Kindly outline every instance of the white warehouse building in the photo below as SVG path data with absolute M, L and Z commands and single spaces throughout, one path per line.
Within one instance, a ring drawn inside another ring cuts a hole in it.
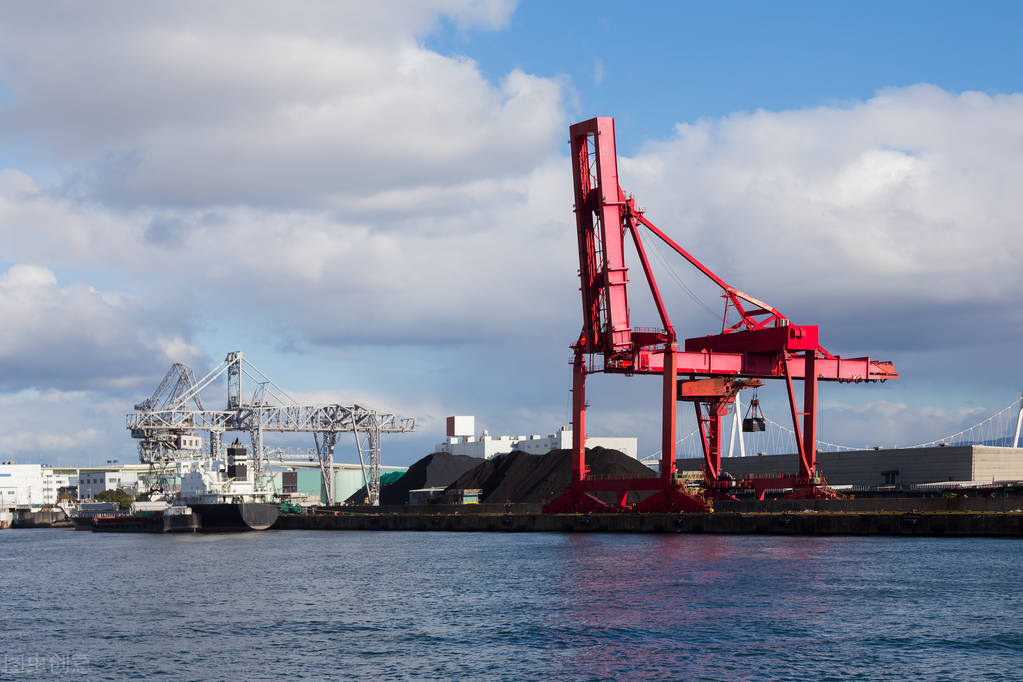
M 55 475 L 53 469 L 39 464 L 16 464 L 12 462 L 0 463 L 0 511 L 13 507 L 24 508 L 38 508 L 44 505 L 54 505 L 57 501 L 58 489 L 69 484 L 68 477 Z
M 122 489 L 133 495 L 138 489 L 138 480 L 137 473 L 133 471 L 120 469 L 116 470 L 88 469 L 83 469 L 79 472 L 78 483 L 78 500 L 84 500 L 95 499 L 96 495 L 108 490 Z
M 497 455 L 517 451 L 533 454 L 545 454 L 555 449 L 571 449 L 573 430 L 568 426 L 561 427 L 557 433 L 542 436 L 538 434 L 511 436 L 507 435 L 491 436 L 485 429 L 479 437 L 474 436 L 474 416 L 454 416 L 447 419 L 447 440 L 437 445 L 435 451 L 456 455 L 463 455 L 485 459 L 489 459 Z M 587 436 L 585 447 L 602 447 L 620 451 L 636 459 L 638 450 L 638 439 L 634 437 L 597 437 Z

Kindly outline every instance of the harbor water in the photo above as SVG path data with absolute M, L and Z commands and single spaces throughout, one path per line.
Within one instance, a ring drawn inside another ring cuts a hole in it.
M 1014 540 L 847 537 L 275 531 L 218 535 L 124 535 L 17 529 L 0 532 L 0 573 L 4 580 L 0 627 L 0 679 L 324 679 L 847 679 L 1019 679 L 1023 664 L 1023 543 Z

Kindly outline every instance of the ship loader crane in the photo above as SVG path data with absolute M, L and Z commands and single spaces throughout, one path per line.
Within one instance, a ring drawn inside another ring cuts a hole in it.
M 545 505 L 544 512 L 553 513 L 605 511 L 610 508 L 589 493 L 613 491 L 624 509 L 629 491 L 653 492 L 631 509 L 638 511 L 684 512 L 710 510 L 709 500 L 729 498 L 736 488 L 751 489 L 762 498 L 766 490 L 790 489 L 789 496 L 806 498 L 835 496 L 822 482 L 816 464 L 818 381 L 869 382 L 898 378 L 893 363 L 834 355 L 819 344 L 817 325 L 795 325 L 778 310 L 728 284 L 648 220 L 632 198 L 619 187 L 613 117 L 598 117 L 570 126 L 570 137 L 584 324 L 574 349 L 572 401 L 573 424 L 572 479 L 564 494 Z M 662 375 L 662 433 L 660 475 L 652 478 L 603 480 L 589 476 L 585 462 L 585 385 L 587 373 Z M 798 473 L 757 476 L 738 483 L 724 477 L 721 468 L 722 419 L 740 389 L 758 387 L 767 379 L 785 380 L 798 456 Z M 681 348 L 648 260 L 641 235 L 652 234 L 721 289 L 725 307 L 721 333 L 685 339 Z M 704 487 L 702 493 L 690 493 L 676 477 L 676 424 L 678 400 L 694 403 L 704 456 Z M 630 326 L 625 242 L 632 242 L 663 328 L 641 329 Z M 802 406 L 798 404 L 794 381 L 802 381 Z

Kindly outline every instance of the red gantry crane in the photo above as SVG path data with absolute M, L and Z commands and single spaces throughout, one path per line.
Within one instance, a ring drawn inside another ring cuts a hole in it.
M 602 511 L 610 508 L 589 493 L 612 490 L 624 508 L 629 490 L 654 492 L 632 508 L 636 511 L 708 511 L 708 500 L 728 498 L 736 488 L 750 489 L 762 496 L 768 489 L 791 489 L 791 497 L 831 497 L 835 494 L 823 485 L 816 468 L 816 410 L 818 381 L 863 382 L 897 379 L 893 363 L 835 356 L 819 345 L 816 325 L 794 325 L 780 311 L 726 283 L 647 219 L 619 186 L 613 117 L 598 117 L 570 127 L 584 327 L 573 347 L 573 480 L 565 493 L 545 506 L 547 513 Z M 585 385 L 587 373 L 662 374 L 663 406 L 660 474 L 656 477 L 633 479 L 597 479 L 588 475 L 585 464 Z M 764 379 L 784 379 L 787 389 L 799 463 L 798 473 L 758 476 L 737 483 L 721 475 L 722 420 L 740 389 L 761 386 Z M 681 350 L 653 274 L 640 233 L 643 228 L 670 247 L 722 290 L 725 306 L 721 333 L 686 339 Z M 691 495 L 676 477 L 676 424 L 678 400 L 694 403 L 704 455 L 704 493 Z M 625 248 L 628 239 L 634 246 L 663 328 L 652 330 L 630 326 Z M 803 381 L 802 409 L 798 406 L 793 381 Z

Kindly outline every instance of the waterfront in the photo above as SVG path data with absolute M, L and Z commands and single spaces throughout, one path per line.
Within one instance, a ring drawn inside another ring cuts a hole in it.
M 961 678 L 1016 679 L 1023 654 L 1022 544 L 1013 540 L 905 538 L 271 531 L 260 533 L 184 536 L 100 535 L 56 529 L 0 532 L 0 568 L 5 581 L 0 630 L 0 677 L 83 677 L 103 679 L 139 678 L 250 679 L 350 677 L 406 679 L 665 678 Z

